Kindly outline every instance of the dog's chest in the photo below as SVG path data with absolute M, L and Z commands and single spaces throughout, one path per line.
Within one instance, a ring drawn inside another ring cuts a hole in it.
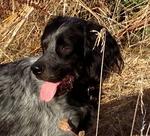
M 63 135 L 72 136 L 73 134 L 72 132 L 68 132 L 64 130 L 63 129 L 61 124 L 66 120 L 70 121 L 73 125 L 73 126 L 77 128 L 81 119 L 84 115 L 83 109 L 81 108 L 74 107 L 69 105 L 66 101 L 66 96 L 65 98 L 64 96 L 59 99 L 49 104 L 48 108 L 47 117 L 45 115 L 45 123 L 47 120 L 47 128 L 49 128 L 48 131 L 48 133 L 52 133 L 47 135 L 50 136 L 55 136 L 57 134 L 59 136 L 59 135 Z
M 79 124 L 80 119 L 84 116 L 84 110 L 81 108 L 76 108 L 69 105 L 66 101 L 66 97 L 63 97 L 56 101 L 55 100 L 51 102 L 48 103 L 40 102 L 36 96 L 31 98 L 27 94 L 25 98 L 23 95 L 21 101 L 15 103 L 14 102 L 12 106 L 8 107 L 7 106 L 7 110 L 1 109 L 0 130 L 0 135 L 3 134 L 3 135 L 12 136 L 65 136 L 73 136 L 73 133 L 64 131 L 60 128 L 60 123 L 65 119 L 69 119 L 76 128 Z
M 76 128 L 79 124 L 80 120 L 84 115 L 83 109 L 81 108 L 76 108 L 72 106 L 69 105 L 66 101 L 66 97 L 64 96 L 57 100 L 53 100 L 52 102 L 47 103 L 41 102 L 36 105 L 34 102 L 33 106 L 30 101 L 28 106 L 28 101 L 25 105 L 24 110 L 20 110 L 24 113 L 19 113 L 20 115 L 22 114 L 22 116 L 19 116 L 19 120 L 21 120 L 17 123 L 21 124 L 20 129 L 18 133 L 18 135 L 23 136 L 29 135 L 40 136 L 64 136 L 62 135 L 69 136 L 73 136 L 73 133 L 62 130 L 61 125 L 60 123 L 64 120 L 69 120 Z

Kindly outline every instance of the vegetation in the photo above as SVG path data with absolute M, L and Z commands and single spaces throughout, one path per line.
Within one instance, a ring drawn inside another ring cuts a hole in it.
M 113 1 L 105 0 L 92 0 L 94 1 L 86 0 L 38 0 L 1 0 L 0 3 L 0 61 L 1 63 L 13 61 L 24 57 L 36 55 L 40 53 L 40 37 L 44 27 L 49 19 L 56 15 L 62 15 L 77 16 L 89 20 L 95 21 L 106 27 L 116 38 L 121 47 L 125 65 L 124 69 L 120 75 L 114 74 L 103 84 L 103 92 L 101 104 L 99 129 L 101 136 L 128 136 L 126 135 L 135 136 L 150 135 L 149 129 L 150 127 L 150 66 L 150 0 L 117 0 Z

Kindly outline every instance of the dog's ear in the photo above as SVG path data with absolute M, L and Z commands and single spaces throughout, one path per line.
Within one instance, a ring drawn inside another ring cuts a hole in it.
M 60 27 L 68 18 L 66 17 L 60 16 L 56 16 L 52 18 L 51 18 L 47 24 L 45 28 L 42 36 L 41 39 L 42 40 L 46 37 L 48 36 L 46 35 L 49 35 Z
M 104 37 L 100 38 L 97 45 L 95 47 L 96 40 L 98 40 L 97 32 L 100 32 L 103 28 L 103 27 L 99 25 L 89 21 L 87 21 L 86 26 L 86 43 L 84 47 L 84 51 L 85 57 L 86 67 L 88 75 L 89 76 L 93 79 L 99 82 L 100 73 L 102 58 L 102 48 L 103 44 L 101 43 L 106 43 L 104 44 L 105 48 L 104 56 L 103 75 L 103 79 L 105 79 L 112 71 L 115 72 L 119 72 L 122 70 L 123 66 L 123 60 L 120 51 L 120 47 L 117 43 L 114 37 L 106 30 L 104 34 Z M 105 39 L 101 39 L 104 38 L 105 36 Z M 104 42 L 102 41 L 105 40 Z

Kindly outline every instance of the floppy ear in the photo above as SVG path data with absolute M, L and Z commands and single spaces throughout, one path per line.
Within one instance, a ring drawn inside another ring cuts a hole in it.
M 44 32 L 41 38 L 42 41 L 46 36 L 47 38 L 47 35 L 51 34 L 53 32 L 57 29 L 60 27 L 58 26 L 61 26 L 67 19 L 68 21 L 68 17 L 58 16 L 54 16 L 56 17 L 51 18 L 47 24 L 44 30 Z
M 87 21 L 86 28 L 86 43 L 84 47 L 84 51 L 85 57 L 86 68 L 88 76 L 93 79 L 99 83 L 100 72 L 102 59 L 102 43 L 103 39 L 101 39 L 98 45 L 93 49 L 94 46 L 96 41 L 97 37 L 96 33 L 92 32 L 93 30 L 96 31 L 100 32 L 101 31 L 103 27 L 99 25 L 89 21 Z M 119 72 L 122 70 L 123 66 L 123 60 L 120 52 L 120 48 L 116 41 L 108 31 L 106 31 L 105 36 L 105 47 L 103 72 L 103 81 L 112 71 L 115 72 Z

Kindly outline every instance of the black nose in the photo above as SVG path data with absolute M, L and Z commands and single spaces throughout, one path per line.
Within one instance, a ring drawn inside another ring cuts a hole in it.
M 44 69 L 44 65 L 38 64 L 33 64 L 31 67 L 32 72 L 36 75 L 39 75 L 43 73 Z

